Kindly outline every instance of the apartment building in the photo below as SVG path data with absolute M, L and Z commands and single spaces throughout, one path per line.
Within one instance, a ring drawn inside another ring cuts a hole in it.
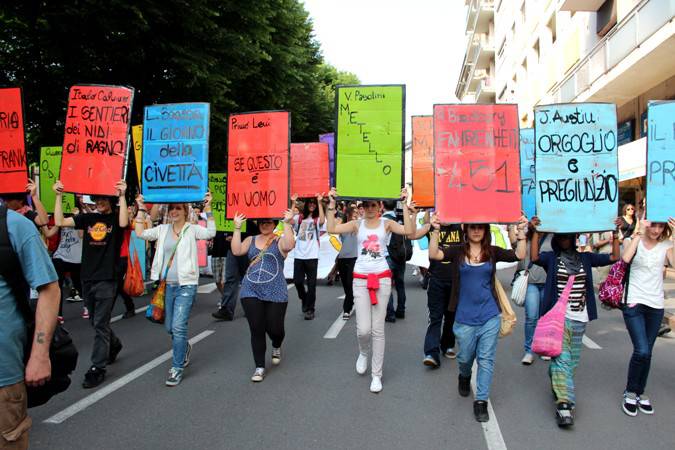
M 480 82 L 476 74 L 485 75 L 489 80 L 484 85 L 493 86 L 495 103 L 518 103 L 522 128 L 532 126 L 533 107 L 540 104 L 576 102 L 611 102 L 617 105 L 619 140 L 619 164 L 623 201 L 637 201 L 641 198 L 645 172 L 646 114 L 648 100 L 675 100 L 675 0 L 467 0 L 467 51 L 457 87 L 457 96 L 465 102 L 489 102 L 488 96 L 478 97 Z M 487 64 L 479 58 L 483 51 L 479 48 L 483 34 L 489 49 L 496 49 L 493 62 Z

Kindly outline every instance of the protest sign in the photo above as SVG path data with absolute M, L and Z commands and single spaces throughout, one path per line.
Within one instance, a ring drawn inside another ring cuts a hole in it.
M 143 130 L 143 125 L 136 125 L 131 127 L 132 141 L 132 146 L 134 150 L 135 163 L 136 167 L 137 174 L 137 178 L 140 187 L 142 178 L 141 173 L 142 166 Z
M 451 104 L 447 105 L 434 105 L 434 166 L 436 210 L 442 223 L 482 223 L 497 222 L 501 223 L 516 222 L 521 215 L 521 204 L 519 158 L 519 130 L 517 105 L 505 104 L 492 105 Z
M 234 224 L 233 220 L 226 219 L 227 185 L 227 174 L 224 172 L 218 172 L 216 173 L 209 173 L 209 189 L 212 196 L 211 207 L 215 222 L 217 231 L 234 232 Z M 242 232 L 246 232 L 246 221 L 242 225 Z
M 336 86 L 336 183 L 339 197 L 348 198 L 398 199 L 404 180 L 403 164 L 404 158 L 405 118 L 405 85 L 365 85 L 361 86 Z
M 434 202 L 433 151 L 433 116 L 412 116 L 412 169 L 413 199 L 419 207 L 434 207 Z
M 329 148 L 327 143 L 293 143 L 291 146 L 291 179 L 290 184 L 291 194 L 296 194 L 300 197 L 315 197 L 317 193 L 325 194 L 330 190 L 329 181 Z
M 42 147 L 40 153 L 39 179 L 40 199 L 48 213 L 54 213 L 55 198 L 55 194 L 52 188 L 57 179 L 61 165 L 62 151 L 62 147 Z M 64 193 L 62 197 L 62 213 L 71 213 L 75 203 L 75 198 L 73 194 L 69 193 Z
M 210 108 L 208 103 L 178 103 L 147 106 L 144 112 L 142 170 L 142 192 L 145 199 L 151 202 L 188 202 L 201 201 L 206 194 L 208 182 L 208 148 Z
M 248 218 L 281 218 L 289 205 L 289 197 L 290 113 L 286 111 L 263 111 L 230 115 L 228 122 L 228 171 L 227 194 L 227 218 L 233 218 L 236 213 L 244 214 Z
M 138 255 L 139 263 L 141 270 L 143 280 L 147 279 L 146 278 L 146 241 L 136 236 L 135 232 L 130 233 L 129 246 L 129 258 L 133 258 L 135 253 Z
M 618 211 L 618 172 L 616 108 L 614 104 L 592 103 L 574 103 L 536 106 L 534 114 L 535 130 L 535 151 L 536 211 L 541 222 L 540 229 L 547 232 L 586 232 L 615 229 L 614 221 Z
M 520 130 L 520 170 L 521 178 L 522 208 L 524 213 L 527 218 L 532 218 L 536 213 L 536 194 L 535 171 L 534 146 L 534 128 L 526 128 Z
M 319 134 L 319 142 L 322 142 L 328 144 L 329 152 L 330 183 L 330 187 L 335 187 L 335 135 L 336 134 L 332 133 Z
M 116 196 L 115 184 L 123 177 L 128 147 L 128 139 L 131 109 L 134 92 L 133 88 L 117 86 L 83 85 L 70 87 L 65 125 L 65 130 L 60 178 L 66 192 Z
M 666 102 L 650 102 L 648 106 L 647 149 L 646 213 L 647 220 L 658 222 L 667 222 L 669 218 L 675 216 L 675 100 Z
M 0 193 L 20 193 L 25 192 L 25 188 L 28 181 L 28 167 L 26 159 L 22 99 L 22 93 L 20 88 L 0 88 Z
M 197 245 L 198 267 L 206 267 L 208 262 L 208 251 L 207 247 L 208 245 L 208 240 L 199 239 L 197 241 Z M 205 228 L 207 227 L 207 222 L 204 220 L 199 220 L 197 224 Z
M 319 239 L 319 254 L 317 264 L 317 279 L 322 280 L 327 278 L 334 267 L 336 259 L 341 247 L 341 241 L 337 235 L 331 235 L 327 233 L 321 232 Z M 294 267 L 294 248 L 288 254 L 284 262 L 283 272 L 286 279 L 293 279 Z

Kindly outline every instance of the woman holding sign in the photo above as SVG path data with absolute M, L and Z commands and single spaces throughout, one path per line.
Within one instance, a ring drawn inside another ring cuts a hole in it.
M 474 224 L 464 225 L 465 244 L 458 246 L 449 246 L 440 251 L 438 244 L 441 223 L 435 213 L 431 220 L 433 231 L 429 244 L 429 260 L 450 261 L 452 283 L 448 309 L 455 312 L 455 321 L 453 330 L 459 346 L 457 358 L 459 367 L 458 390 L 461 396 L 466 397 L 470 395 L 470 384 L 473 361 L 477 362 L 476 394 L 473 406 L 475 418 L 479 422 L 489 421 L 488 408 L 488 401 L 492 379 L 497 344 L 501 323 L 501 312 L 495 287 L 496 263 L 501 262 L 514 262 L 524 259 L 526 251 L 526 234 L 527 219 L 522 217 L 518 227 L 516 252 L 491 245 L 490 224 Z
M 251 382 L 262 382 L 265 376 L 266 333 L 272 340 L 272 365 L 278 365 L 281 361 L 281 345 L 285 336 L 284 322 L 288 301 L 288 291 L 283 272 L 284 261 L 288 253 L 295 245 L 295 240 L 291 225 L 293 213 L 290 209 L 284 213 L 283 232 L 280 238 L 274 233 L 278 221 L 270 219 L 261 219 L 257 221 L 260 234 L 241 240 L 241 227 L 246 219 L 244 215 L 236 213 L 234 219 L 234 232 L 231 244 L 231 251 L 236 256 L 248 255 L 249 264 L 242 281 L 240 294 L 241 300 L 251 332 L 251 344 L 256 367 Z
M 361 375 L 366 373 L 368 365 L 368 354 L 372 343 L 372 379 L 369 391 L 377 393 L 382 390 L 382 370 L 385 345 L 384 326 L 388 301 L 391 290 L 391 282 L 392 274 L 386 260 L 385 249 L 391 233 L 402 235 L 412 235 L 415 230 L 415 225 L 411 218 L 406 200 L 408 191 L 404 188 L 401 193 L 404 211 L 404 225 L 379 216 L 380 202 L 373 200 L 367 200 L 363 202 L 365 210 L 364 218 L 340 224 L 336 223 L 335 213 L 336 205 L 336 193 L 334 189 L 330 191 L 327 219 L 327 232 L 333 234 L 343 234 L 356 233 L 359 252 L 354 268 L 353 294 L 356 315 L 359 355 L 356 364 L 356 372 Z
M 535 229 L 531 242 L 531 262 L 546 269 L 546 279 L 543 298 L 539 313 L 540 317 L 552 309 L 569 282 L 571 286 L 565 316 L 562 349 L 560 356 L 552 358 L 549 370 L 551 385 L 556 401 L 556 416 L 559 427 L 566 427 L 574 424 L 575 395 L 574 374 L 579 362 L 583 336 L 588 322 L 597 319 L 597 311 L 592 273 L 592 267 L 608 266 L 619 259 L 619 241 L 615 232 L 613 241 L 612 254 L 598 254 L 590 252 L 578 252 L 576 246 L 577 236 L 573 233 L 555 233 L 551 243 L 552 251 L 540 252 L 540 233 Z M 536 216 L 531 222 L 537 227 L 541 224 Z
M 166 280 L 165 303 L 165 328 L 171 336 L 173 354 L 172 365 L 165 383 L 168 386 L 176 386 L 182 381 L 184 368 L 189 364 L 191 347 L 187 339 L 189 315 L 197 292 L 199 276 L 197 240 L 209 240 L 215 236 L 216 228 L 210 205 L 211 194 L 207 193 L 204 200 L 204 209 L 208 219 L 206 228 L 188 222 L 190 211 L 187 203 L 169 203 L 168 212 L 169 223 L 146 229 L 146 218 L 147 212 L 142 195 L 137 196 L 138 213 L 135 223 L 135 232 L 138 237 L 147 241 L 157 241 L 156 250 L 151 268 L 151 280 Z
M 652 351 L 664 314 L 664 306 L 663 265 L 675 266 L 675 256 L 672 243 L 669 239 L 675 226 L 675 219 L 670 217 L 669 224 L 643 220 L 639 221 L 639 229 L 632 235 L 630 243 L 624 250 L 623 261 L 631 266 L 626 295 L 626 305 L 623 309 L 623 317 L 634 348 L 629 364 L 627 382 L 623 397 L 623 411 L 630 416 L 637 416 L 638 410 L 645 414 L 653 414 L 654 411 L 649 399 L 644 393 L 650 368 Z

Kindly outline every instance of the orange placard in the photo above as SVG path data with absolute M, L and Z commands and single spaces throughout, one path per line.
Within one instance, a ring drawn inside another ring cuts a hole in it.
M 330 190 L 329 147 L 328 143 L 320 143 L 297 143 L 291 144 L 291 194 L 296 194 L 300 197 L 315 197 L 317 193 L 326 193 Z
M 419 207 L 434 207 L 434 201 L 433 151 L 433 116 L 412 116 L 412 167 L 413 199 Z
M 0 193 L 18 193 L 25 192 L 28 176 L 25 148 L 23 112 L 22 103 L 22 93 L 20 88 L 1 88 L 0 93 Z
M 229 115 L 228 124 L 228 165 L 227 200 L 227 218 L 233 218 L 236 212 L 244 214 L 247 218 L 281 218 L 288 207 L 289 195 L 290 113 L 286 111 L 262 111 Z
M 71 87 L 68 99 L 60 176 L 65 192 L 102 195 L 116 195 L 114 184 L 122 178 L 128 149 L 128 140 L 132 101 L 134 92 L 133 88 L 117 86 L 84 85 Z

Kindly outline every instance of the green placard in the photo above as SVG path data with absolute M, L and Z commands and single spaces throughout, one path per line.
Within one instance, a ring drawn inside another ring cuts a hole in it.
M 217 231 L 234 232 L 234 221 L 232 220 L 226 219 L 226 203 L 227 173 L 223 172 L 218 172 L 216 173 L 209 173 L 208 180 L 209 187 L 212 197 L 211 207 L 216 223 L 216 227 Z M 246 232 L 246 222 L 244 222 L 242 226 L 242 232 Z
M 336 186 L 339 197 L 385 199 L 399 199 L 404 180 L 403 170 L 405 123 L 405 85 L 365 85 L 363 86 L 337 86 L 336 91 Z
M 40 193 L 40 199 L 48 213 L 54 213 L 55 194 L 52 188 L 58 177 L 61 163 L 62 151 L 62 147 L 42 147 L 40 153 L 40 181 L 39 185 Z M 75 198 L 73 194 L 69 193 L 64 193 L 62 197 L 62 212 L 65 214 L 71 213 L 75 205 Z

